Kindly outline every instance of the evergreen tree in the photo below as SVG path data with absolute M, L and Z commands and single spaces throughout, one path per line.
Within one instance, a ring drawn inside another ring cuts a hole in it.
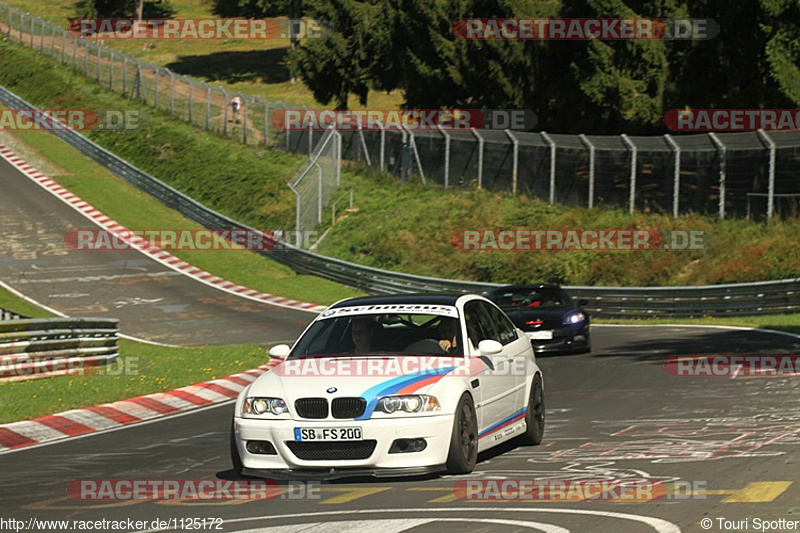
M 373 26 L 370 19 L 375 8 L 370 4 L 353 0 L 312 0 L 308 2 L 310 12 L 318 19 L 324 20 L 327 28 L 319 38 L 308 39 L 303 46 L 291 51 L 289 55 L 290 62 L 295 65 L 300 76 L 312 92 L 316 100 L 326 105 L 333 102 L 336 109 L 347 109 L 350 94 L 356 95 L 361 105 L 366 105 L 369 88 L 369 76 L 370 54 L 368 43 Z
M 782 92 L 795 106 L 800 105 L 800 0 L 761 0 L 761 5 L 765 12 L 765 19 L 762 28 L 768 40 L 765 46 L 765 53 L 769 66 L 769 73 L 777 82 Z

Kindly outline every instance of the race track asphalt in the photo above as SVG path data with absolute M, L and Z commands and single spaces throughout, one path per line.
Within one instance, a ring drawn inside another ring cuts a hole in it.
M 81 479 L 229 479 L 233 476 L 228 455 L 228 433 L 233 410 L 230 404 L 152 423 L 0 455 L 2 515 L 18 519 L 89 520 L 222 518 L 222 531 L 321 531 L 506 532 L 535 530 L 553 533 L 603 533 L 731 531 L 718 526 L 717 519 L 748 520 L 751 531 L 755 519 L 796 519 L 800 513 L 800 387 L 797 377 L 672 377 L 662 364 L 669 355 L 799 353 L 799 338 L 762 332 L 700 327 L 629 327 L 593 326 L 593 354 L 540 358 L 547 388 L 547 425 L 544 442 L 536 448 L 511 443 L 481 456 L 475 472 L 469 476 L 342 480 L 294 489 L 294 497 L 285 491 L 273 501 L 203 502 L 148 501 L 102 502 L 73 500 L 65 491 L 70 481 Z M 598 501 L 462 501 L 452 489 L 459 478 L 475 480 L 500 477 L 516 479 L 647 479 L 663 481 L 669 489 L 665 498 L 646 502 Z M 700 527 L 705 517 L 714 521 L 710 530 Z
M 103 251 L 79 251 L 67 249 L 64 243 L 65 232 L 74 229 L 97 229 L 96 225 L 0 158 L 0 279 L 15 289 L 41 303 L 68 315 L 119 318 L 121 333 L 160 343 L 192 346 L 246 343 L 267 344 L 294 340 L 315 315 L 304 311 L 282 308 L 244 299 L 211 287 L 177 272 L 135 250 Z

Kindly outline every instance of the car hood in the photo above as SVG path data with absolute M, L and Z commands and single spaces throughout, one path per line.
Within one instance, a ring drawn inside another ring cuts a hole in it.
M 284 399 L 291 406 L 297 399 L 315 397 L 332 399 L 338 397 L 362 397 L 368 400 L 384 395 L 424 393 L 446 376 L 461 375 L 469 371 L 471 359 L 460 357 L 373 356 L 365 357 L 360 356 L 348 357 L 318 357 L 299 359 L 290 359 L 276 366 L 258 378 L 251 386 L 248 396 L 277 397 Z

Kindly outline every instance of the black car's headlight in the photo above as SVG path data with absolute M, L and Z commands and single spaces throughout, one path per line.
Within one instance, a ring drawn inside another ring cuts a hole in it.
M 572 325 L 580 323 L 584 321 L 586 317 L 584 313 L 580 312 L 574 312 L 576 313 L 571 313 L 565 316 L 563 320 L 563 324 L 568 325 Z
M 251 397 L 245 399 L 242 410 L 244 414 L 251 414 L 256 415 L 271 414 L 277 416 L 279 416 L 288 412 L 288 408 L 284 400 L 279 398 L 259 397 Z
M 414 413 L 436 411 L 441 408 L 439 401 L 436 397 L 428 395 L 396 395 L 394 396 L 386 396 L 379 399 L 377 404 L 375 410 L 389 414 L 397 412 Z

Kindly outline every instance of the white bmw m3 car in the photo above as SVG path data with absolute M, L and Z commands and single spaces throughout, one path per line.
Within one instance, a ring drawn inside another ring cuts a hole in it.
M 292 346 L 276 345 L 268 352 L 278 364 L 239 393 L 231 431 L 231 458 L 238 475 L 272 478 L 332 478 L 363 475 L 384 476 L 413 475 L 442 471 L 460 475 L 474 470 L 478 453 L 517 437 L 529 444 L 540 444 L 545 426 L 544 381 L 529 340 L 494 303 L 476 294 L 421 294 L 415 295 L 363 297 L 338 302 L 319 315 Z

